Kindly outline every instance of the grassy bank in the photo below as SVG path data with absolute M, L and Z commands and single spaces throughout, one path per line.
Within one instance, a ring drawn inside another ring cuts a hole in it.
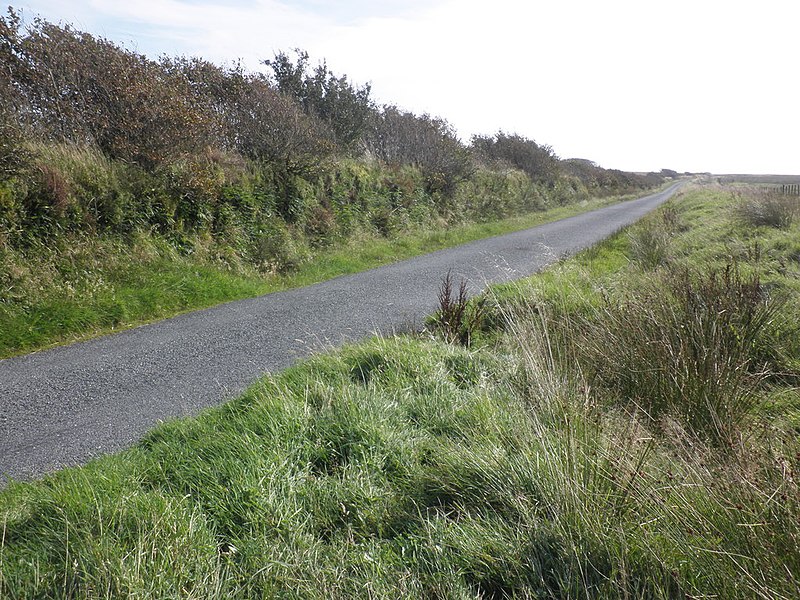
M 312 246 L 299 235 L 272 233 L 261 250 L 274 262 L 257 265 L 237 257 L 232 249 L 210 238 L 193 239 L 185 249 L 161 236 L 139 232 L 128 236 L 72 234 L 58 235 L 17 248 L 0 245 L 0 283 L 3 297 L 0 302 L 0 358 L 90 337 L 236 299 L 302 286 L 486 237 L 516 231 L 605 206 L 625 197 L 612 197 L 581 202 L 487 222 L 457 222 L 448 227 L 439 220 L 434 230 L 419 224 L 385 235 L 365 227 L 355 237 L 332 241 L 323 246 Z
M 0 597 L 106 597 L 479 598 L 524 597 L 673 598 L 677 597 L 792 598 L 800 595 L 800 492 L 797 485 L 800 353 L 798 346 L 800 254 L 797 220 L 775 227 L 753 224 L 742 201 L 721 188 L 690 189 L 651 217 L 601 245 L 528 280 L 499 287 L 467 311 L 477 315 L 449 327 L 471 326 L 470 348 L 444 342 L 434 321 L 429 334 L 371 341 L 321 356 L 258 383 L 239 399 L 196 417 L 155 428 L 135 449 L 28 484 L 11 484 L 0 496 Z

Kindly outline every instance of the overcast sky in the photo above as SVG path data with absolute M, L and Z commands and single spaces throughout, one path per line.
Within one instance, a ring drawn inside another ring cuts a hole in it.
M 240 59 L 253 71 L 280 49 L 304 48 L 314 60 L 326 59 L 330 69 L 359 83 L 370 82 L 377 101 L 446 118 L 466 142 L 473 133 L 515 132 L 552 146 L 560 157 L 590 158 L 605 167 L 640 171 L 661 170 L 800 174 L 800 85 L 797 80 L 800 51 L 800 3 L 795 0 L 726 1 L 690 0 L 385 0 L 233 0 L 11 0 L 29 18 L 37 14 L 122 43 L 147 55 L 197 55 L 221 64 Z

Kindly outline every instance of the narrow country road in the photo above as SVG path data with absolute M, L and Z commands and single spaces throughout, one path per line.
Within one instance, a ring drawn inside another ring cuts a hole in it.
M 374 332 L 389 332 L 419 323 L 436 308 L 436 296 L 443 276 L 452 269 L 454 275 L 468 279 L 471 294 L 477 293 L 488 284 L 529 275 L 563 256 L 589 246 L 633 222 L 672 196 L 682 184 L 678 183 L 662 192 L 516 233 L 478 241 L 354 275 L 344 276 L 312 286 L 226 304 L 86 342 L 0 361 L 0 488 L 10 479 L 30 479 L 65 466 L 81 464 L 97 456 L 129 447 L 159 421 L 192 414 L 236 395 L 262 373 L 279 370 L 318 349 L 367 336 Z

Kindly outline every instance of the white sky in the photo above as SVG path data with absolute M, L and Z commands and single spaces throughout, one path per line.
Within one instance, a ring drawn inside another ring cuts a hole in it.
M 472 134 L 492 134 L 502 128 L 553 146 L 558 156 L 589 158 L 605 167 L 639 171 L 660 170 L 800 174 L 800 81 L 797 76 L 800 53 L 800 3 L 795 0 L 669 0 L 384 0 L 234 0 L 22 0 L 13 3 L 28 19 L 37 14 L 122 43 L 148 55 L 197 55 L 221 64 L 240 58 L 254 71 L 277 51 L 304 48 L 314 61 L 327 59 L 330 69 L 359 83 L 371 82 L 376 100 L 446 118 L 467 142 Z

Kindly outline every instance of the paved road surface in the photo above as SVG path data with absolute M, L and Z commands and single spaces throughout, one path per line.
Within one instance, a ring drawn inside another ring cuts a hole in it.
M 237 394 L 262 373 L 284 368 L 318 348 L 418 324 L 436 308 L 436 296 L 443 276 L 452 268 L 454 276 L 468 278 L 471 294 L 482 290 L 487 284 L 529 275 L 559 258 L 593 244 L 639 218 L 670 197 L 681 184 L 677 184 L 662 192 L 514 234 L 478 241 L 354 275 L 344 276 L 313 286 L 226 304 L 86 342 L 0 361 L 0 488 L 9 478 L 28 479 L 65 466 L 84 463 L 93 457 L 129 447 L 158 421 L 193 414 Z

